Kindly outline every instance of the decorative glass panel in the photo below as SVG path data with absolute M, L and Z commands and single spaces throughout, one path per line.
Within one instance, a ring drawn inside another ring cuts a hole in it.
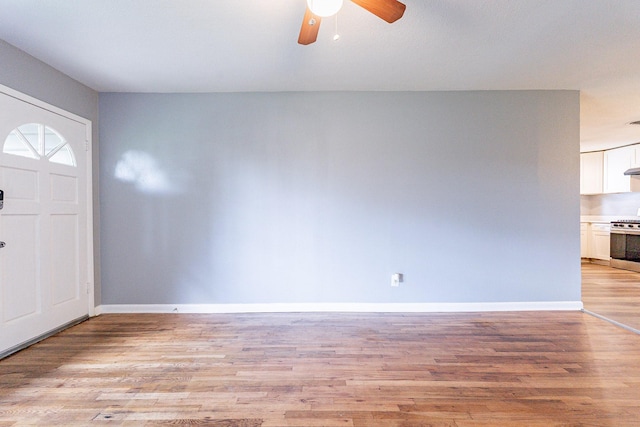
M 71 149 L 68 144 L 66 144 L 58 150 L 49 157 L 49 161 L 56 163 L 75 166 L 75 160 Z
M 67 143 L 56 131 L 48 127 L 44 127 L 44 154 L 48 156 L 51 152 L 59 146 Z
M 42 126 L 34 123 L 30 123 L 19 126 L 14 132 L 19 132 L 22 136 L 37 153 L 41 153 L 39 145 L 40 137 L 39 133 Z
M 4 153 L 36 159 L 39 157 L 35 151 L 30 145 L 28 141 L 17 130 L 13 130 L 7 137 L 4 144 L 3 151 Z
M 73 151 L 63 136 L 51 128 L 42 124 L 31 123 L 24 124 L 11 131 L 5 140 L 3 147 L 3 152 L 7 154 L 15 155 L 37 159 L 44 158 L 54 163 L 62 164 L 72 166 L 76 166 L 75 159 Z

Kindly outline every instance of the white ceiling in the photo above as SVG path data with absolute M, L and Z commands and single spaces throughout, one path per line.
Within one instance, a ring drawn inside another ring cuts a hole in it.
M 306 0 L 0 0 L 0 38 L 49 64 L 99 92 L 198 92 L 368 90 L 419 91 L 450 90 L 562 89 L 581 90 L 581 143 L 583 151 L 640 142 L 640 127 L 627 124 L 640 118 L 640 0 L 403 0 L 407 7 L 404 17 L 390 25 L 347 0 L 337 18 L 340 40 L 333 42 L 335 18 L 323 19 L 317 43 L 307 46 L 296 44 Z

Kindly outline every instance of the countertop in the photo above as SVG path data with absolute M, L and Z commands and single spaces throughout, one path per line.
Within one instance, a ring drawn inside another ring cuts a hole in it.
M 597 215 L 580 215 L 580 222 L 595 223 L 609 223 L 616 220 L 640 220 L 640 216 L 630 215 L 613 215 L 615 216 L 607 215 L 603 216 Z

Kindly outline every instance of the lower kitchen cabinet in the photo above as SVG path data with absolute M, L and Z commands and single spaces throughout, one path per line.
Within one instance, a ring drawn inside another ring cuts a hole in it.
M 610 224 L 591 224 L 591 249 L 590 258 L 609 261 L 610 257 Z
M 606 261 L 610 260 L 610 223 L 581 223 L 581 257 Z
M 580 248 L 581 258 L 589 258 L 589 251 L 588 247 L 589 239 L 589 223 L 580 223 Z

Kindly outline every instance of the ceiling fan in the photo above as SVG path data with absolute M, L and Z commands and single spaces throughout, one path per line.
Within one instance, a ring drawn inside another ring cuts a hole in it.
M 328 17 L 337 13 L 343 4 L 343 0 L 307 0 L 307 8 L 303 20 L 298 40 L 298 44 L 307 45 L 316 41 L 322 17 Z M 393 23 L 402 17 L 406 8 L 406 5 L 396 0 L 351 0 L 351 1 L 389 23 Z

